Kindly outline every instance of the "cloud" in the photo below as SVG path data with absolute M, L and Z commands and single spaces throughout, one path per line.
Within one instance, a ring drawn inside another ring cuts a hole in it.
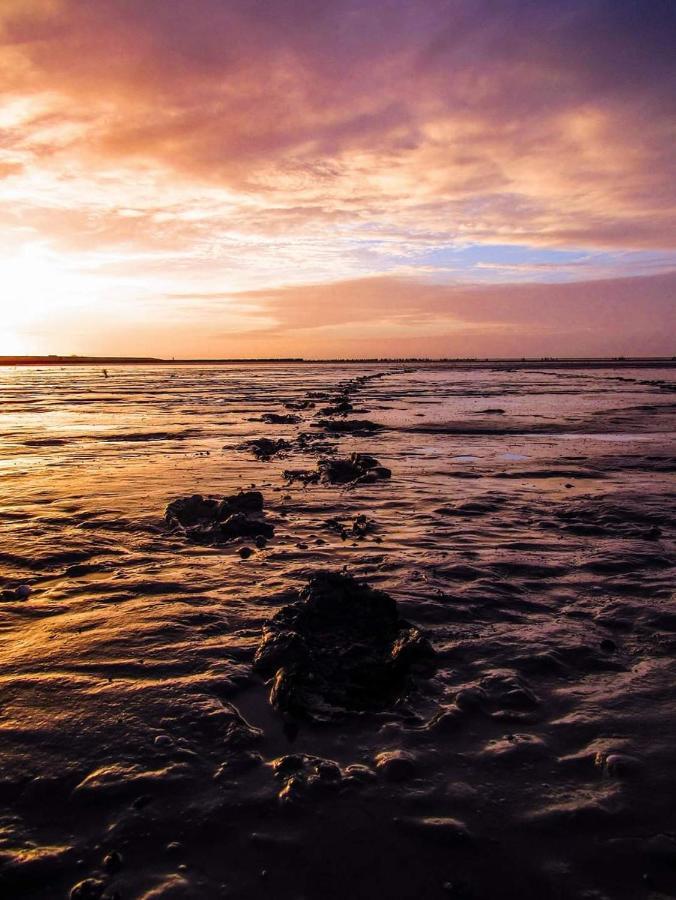
M 676 352 L 676 271 L 655 276 L 554 284 L 435 284 L 410 278 L 376 277 L 337 283 L 243 292 L 229 296 L 173 297 L 185 303 L 208 301 L 212 306 L 211 326 L 218 326 L 218 309 L 228 310 L 230 301 L 265 320 L 250 332 L 242 332 L 236 339 L 241 346 L 269 346 L 283 348 L 283 355 L 352 356 L 422 355 L 426 356 L 659 355 L 669 356 Z M 220 337 L 228 347 L 228 333 L 221 333 Z
M 412 235 L 441 232 L 449 240 L 599 247 L 674 247 L 674 61 L 669 36 L 676 24 L 676 7 L 660 0 L 647 4 L 623 0 L 529 2 L 525 0 L 434 0 L 364 4 L 350 0 L 261 2 L 208 0 L 53 0 L 11 5 L 3 12 L 4 58 L 4 93 L 50 97 L 52 126 L 42 113 L 21 123 L 24 148 L 38 156 L 52 152 L 87 165 L 165 166 L 179 175 L 255 196 L 272 208 L 271 220 L 289 218 L 305 223 L 387 222 Z
M 672 321 L 665 283 L 644 281 L 639 292 L 612 309 L 624 317 L 624 330 L 604 312 L 614 290 L 625 297 L 624 277 L 676 267 L 676 173 L 675 169 L 676 67 L 672 45 L 676 7 L 670 0 L 387 0 L 274 0 L 2 0 L 0 21 L 0 269 L 20 273 L 22 305 L 50 309 L 54 334 L 76 326 L 66 311 L 77 303 L 84 352 L 115 339 L 135 342 L 141 352 L 245 352 L 333 355 L 332 348 L 379 346 L 382 353 L 457 353 L 463 341 L 479 353 L 516 351 L 522 343 L 538 352 L 559 352 L 666 346 L 654 317 Z M 179 332 L 157 325 L 159 304 Z M 565 289 L 539 283 L 574 279 L 582 286 Z M 570 322 L 556 313 L 558 307 L 575 313 Z M 503 281 L 529 281 L 517 291 Z

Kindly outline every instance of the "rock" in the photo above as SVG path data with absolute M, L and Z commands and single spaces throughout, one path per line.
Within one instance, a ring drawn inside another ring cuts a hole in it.
M 377 777 L 376 773 L 371 767 L 361 764 L 351 764 L 346 767 L 344 771 L 346 778 L 359 783 L 367 783 L 375 781 Z
M 242 546 L 238 552 L 240 557 L 244 560 L 248 559 L 252 556 L 253 552 L 252 548 L 246 546 Z
M 350 523 L 345 523 L 336 517 L 327 520 L 326 523 L 327 528 L 338 533 L 342 539 L 353 538 L 362 539 L 376 528 L 376 522 L 364 514 L 358 514 Z
M 434 668 L 434 652 L 427 638 L 416 628 L 399 617 L 395 601 L 385 593 L 371 588 L 342 573 L 327 571 L 313 575 L 296 602 L 282 608 L 266 625 L 254 659 L 254 669 L 265 678 L 272 679 L 270 703 L 283 714 L 318 722 L 327 722 L 347 712 L 382 708 L 406 691 L 415 676 L 430 677 Z
M 284 408 L 291 410 L 305 410 L 314 408 L 316 405 L 314 401 L 310 399 L 305 399 L 303 400 L 298 400 L 288 401 L 284 403 Z
M 31 587 L 26 584 L 21 584 L 14 591 L 15 595 L 18 600 L 26 600 L 31 595 L 32 591 Z
M 325 436 L 320 435 L 307 432 L 300 432 L 297 438 L 296 445 L 298 450 L 305 453 L 320 454 L 329 454 L 335 452 L 335 443 L 331 440 L 327 440 Z
M 309 795 L 334 790 L 340 785 L 343 778 L 343 774 L 338 764 L 334 761 L 306 754 L 292 754 L 275 759 L 272 764 L 274 775 L 282 781 L 282 787 L 278 794 L 278 799 L 285 804 L 299 802 Z
M 398 782 L 411 779 L 416 774 L 416 766 L 415 757 L 409 752 L 402 750 L 380 752 L 376 757 L 376 770 L 380 774 L 387 780 L 393 782 Z
M 290 483 L 298 481 L 306 485 L 309 484 L 315 484 L 319 482 L 320 475 L 318 471 L 295 469 L 288 469 L 283 471 L 283 477 Z
M 113 850 L 104 857 L 103 864 L 106 869 L 111 872 L 117 872 L 123 867 L 123 859 L 122 855 L 119 851 Z
M 600 641 L 600 648 L 606 652 L 612 653 L 617 649 L 617 645 L 613 640 L 608 638 L 605 638 Z
M 217 499 L 200 495 L 174 500 L 166 507 L 165 520 L 171 528 L 184 534 L 188 539 L 200 543 L 214 544 L 228 542 L 239 537 L 272 536 L 275 528 L 265 520 L 262 494 L 257 491 L 247 491 Z
M 377 459 L 369 454 L 353 453 L 350 457 L 340 458 L 323 458 L 318 461 L 316 471 L 308 470 L 284 470 L 284 477 L 290 482 L 299 481 L 305 484 L 313 484 L 320 481 L 330 484 L 345 484 L 354 485 L 374 483 L 391 477 L 391 470 L 381 465 Z
M 351 484 L 367 483 L 390 478 L 392 471 L 381 465 L 377 459 L 369 454 L 354 453 L 348 458 L 322 459 L 317 463 L 321 481 L 330 483 Z
M 334 416 L 344 416 L 352 412 L 354 408 L 348 399 L 344 398 L 336 398 L 331 406 L 324 407 L 319 410 L 320 415 L 329 417 Z
M 101 900 L 105 888 L 105 884 L 102 880 L 95 878 L 87 878 L 74 885 L 69 894 L 70 900 Z
M 253 440 L 247 441 L 240 445 L 239 449 L 251 451 L 256 458 L 265 461 L 269 460 L 274 456 L 289 451 L 292 445 L 287 441 L 283 439 L 258 438 Z
M 267 413 L 262 415 L 260 421 L 269 424 L 297 424 L 302 421 L 300 416 L 291 414 L 285 414 Z
M 267 545 L 267 538 L 263 535 L 257 535 L 255 539 L 255 546 L 259 549 L 264 549 Z
M 640 770 L 641 765 L 639 760 L 635 757 L 627 754 L 619 753 L 612 753 L 607 755 L 599 753 L 596 758 L 596 765 L 602 768 L 607 775 L 616 778 L 622 778 L 634 775 Z

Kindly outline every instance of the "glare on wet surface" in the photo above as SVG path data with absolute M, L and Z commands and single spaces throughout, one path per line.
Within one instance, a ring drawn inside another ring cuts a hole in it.
M 101 848 L 123 850 L 126 868 L 108 882 L 133 897 L 178 871 L 164 847 L 174 839 L 184 843 L 191 869 L 181 875 L 196 896 L 217 896 L 224 879 L 237 897 L 257 897 L 262 861 L 249 836 L 265 828 L 286 850 L 266 850 L 272 896 L 297 898 L 297 854 L 321 823 L 326 840 L 339 841 L 350 821 L 361 838 L 405 857 L 408 846 L 393 819 L 458 818 L 491 850 L 494 867 L 512 877 L 511 860 L 547 894 L 550 860 L 565 858 L 569 891 L 603 889 L 615 897 L 634 897 L 634 870 L 645 866 L 637 839 L 668 831 L 671 752 L 676 734 L 673 601 L 674 370 L 639 369 L 513 371 L 380 365 L 112 367 L 106 379 L 99 368 L 0 369 L 1 590 L 30 585 L 30 599 L 0 603 L 0 780 L 13 809 L 3 857 L 25 895 L 39 898 L 50 849 L 49 877 L 58 897 L 79 878 L 101 876 Z M 325 731 L 302 728 L 293 743 L 266 701 L 267 690 L 250 668 L 263 623 L 315 568 L 343 568 L 390 592 L 406 617 L 428 633 L 440 657 L 433 681 L 390 710 Z M 316 434 L 326 398 L 298 412 L 298 424 L 265 424 L 260 417 L 317 392 L 333 397 L 339 385 L 363 374 L 382 374 L 355 390 L 351 417 L 387 426 L 371 435 L 335 435 L 336 453 L 369 452 L 393 472 L 387 484 L 288 486 L 283 470 L 315 467 L 318 457 L 297 445 L 299 432 Z M 417 776 L 400 787 L 375 781 L 355 795 L 347 788 L 326 803 L 308 800 L 299 819 L 280 806 L 270 762 L 283 753 L 306 752 L 346 765 L 374 765 L 376 754 L 405 748 L 416 758 Z M 215 548 L 191 543 L 167 530 L 162 515 L 168 501 L 197 493 L 222 496 L 255 485 L 262 493 L 275 536 L 247 560 L 240 559 L 241 540 Z M 440 891 L 449 857 L 422 840 L 416 862 L 398 870 L 403 890 Z M 251 738 L 262 760 L 244 773 L 227 774 L 234 752 L 223 740 L 238 711 L 264 734 Z M 292 449 L 264 463 L 240 447 L 244 439 L 286 438 Z M 326 522 L 366 513 L 376 526 L 365 538 L 345 538 Z M 603 761 L 618 752 L 637 759 L 641 778 L 613 778 Z M 589 849 L 590 828 L 614 862 L 600 886 Z M 475 858 L 458 855 L 452 866 L 480 890 L 486 875 Z M 464 710 L 462 690 L 480 691 L 479 710 Z M 224 845 L 215 838 L 235 817 L 238 824 Z M 132 806 L 143 795 L 153 799 L 145 812 Z M 383 824 L 374 838 L 373 815 Z

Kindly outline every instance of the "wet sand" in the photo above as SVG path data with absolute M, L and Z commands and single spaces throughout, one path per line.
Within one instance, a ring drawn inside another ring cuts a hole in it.
M 675 368 L 448 368 L 414 364 L 120 367 L 103 376 L 100 367 L 0 369 L 0 516 L 0 888 L 3 896 L 33 898 L 416 898 L 664 898 L 676 896 L 676 823 L 673 810 L 673 770 L 676 741 L 676 604 L 673 599 L 676 372 Z M 407 671 L 391 690 L 320 718 L 303 705 L 308 678 L 293 703 L 269 702 L 273 676 L 253 663 L 271 619 L 283 608 L 298 609 L 313 572 L 349 573 L 395 600 L 398 619 L 428 640 L 434 652 L 434 672 Z M 163 516 L 170 502 L 197 494 L 219 500 L 244 490 L 262 493 L 266 540 L 239 518 L 225 531 L 194 532 Z M 332 477 L 353 452 L 374 458 L 383 476 L 362 455 L 346 481 Z

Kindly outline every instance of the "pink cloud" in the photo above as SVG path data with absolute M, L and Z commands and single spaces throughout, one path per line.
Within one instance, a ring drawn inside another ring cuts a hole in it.
M 673 95 L 674 66 L 666 36 L 675 16 L 661 3 L 639 8 L 629 1 L 571 4 L 432 0 L 416 3 L 363 4 L 344 0 L 322 3 L 200 0 L 92 2 L 88 0 L 55 0 L 11 6 L 4 22 L 5 50 L 25 64 L 3 68 L 4 91 L 52 92 L 56 117 L 79 123 L 64 146 L 53 146 L 68 159 L 170 167 L 183 177 L 203 180 L 266 198 L 272 206 L 306 208 L 308 218 L 391 216 L 410 228 L 445 229 L 449 239 L 608 247 L 674 247 Z M 40 124 L 23 123 L 24 134 Z

